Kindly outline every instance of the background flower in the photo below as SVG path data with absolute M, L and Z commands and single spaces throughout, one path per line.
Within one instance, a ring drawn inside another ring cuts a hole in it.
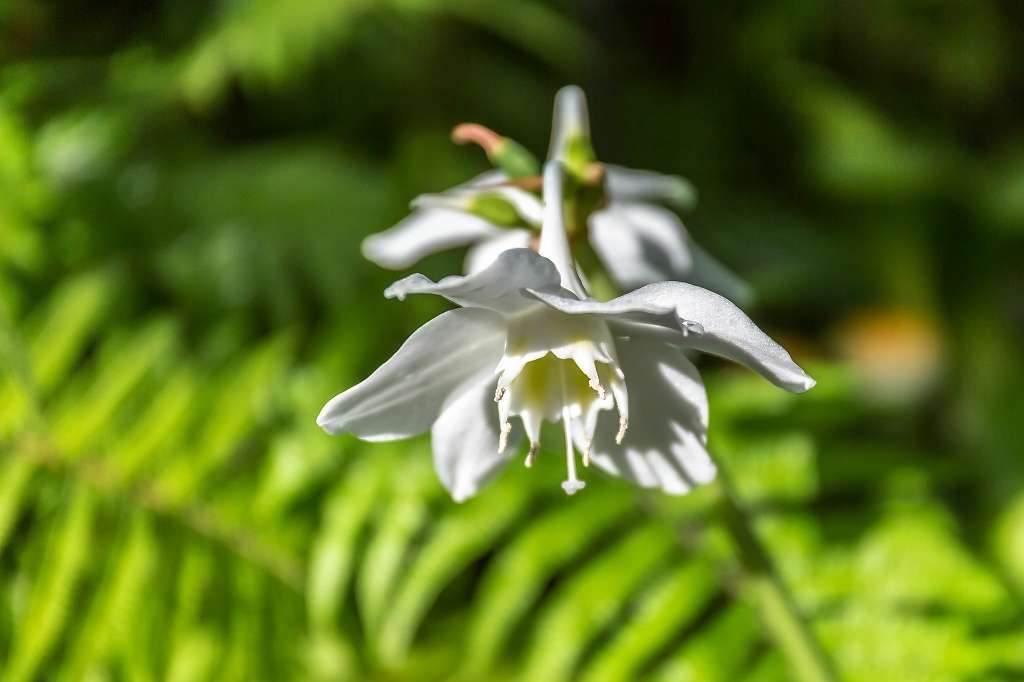
M 584 226 L 569 225 L 573 239 L 594 250 L 618 287 L 626 291 L 657 281 L 684 281 L 704 286 L 742 304 L 750 301 L 749 287 L 691 240 L 678 216 L 662 204 L 679 209 L 690 208 L 696 203 L 696 190 L 683 178 L 608 164 L 598 164 L 591 148 L 589 116 L 583 90 L 567 85 L 556 93 L 549 158 L 577 165 L 581 176 L 597 171 L 591 191 L 597 197 L 595 205 L 586 209 Z M 363 255 L 380 266 L 403 270 L 430 253 L 458 246 L 470 245 L 464 268 L 470 274 L 489 266 L 505 248 L 527 248 L 536 241 L 542 207 L 533 194 L 509 184 L 515 179 L 497 170 L 438 195 L 425 195 L 412 202 L 413 213 L 390 229 L 367 237 L 362 246 Z M 490 151 L 501 138 L 484 128 L 482 146 Z M 574 161 L 571 152 L 581 157 Z

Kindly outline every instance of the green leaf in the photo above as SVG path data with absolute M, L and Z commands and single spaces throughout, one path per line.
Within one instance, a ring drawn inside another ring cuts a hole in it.
M 41 572 L 32 584 L 25 611 L 18 616 L 20 623 L 5 670 L 4 678 L 13 682 L 29 681 L 35 678 L 45 658 L 56 644 L 70 616 L 75 590 L 87 568 L 92 537 L 95 500 L 93 493 L 84 486 L 78 485 L 71 488 L 68 504 L 47 546 Z
M 484 494 L 473 499 L 447 515 L 439 522 L 426 539 L 418 555 L 412 559 L 406 576 L 397 591 L 389 612 L 380 628 L 376 649 L 380 660 L 386 664 L 399 660 L 406 655 L 428 610 L 449 580 L 466 568 L 469 564 L 491 548 L 496 539 L 525 512 L 530 499 L 528 492 L 515 478 L 505 477 Z
M 543 608 L 531 633 L 531 641 L 523 668 L 523 679 L 540 680 L 567 679 L 575 668 L 589 643 L 620 614 L 624 612 L 634 597 L 635 591 L 640 588 L 659 564 L 668 559 L 675 549 L 670 531 L 656 524 L 637 529 L 582 567 L 579 573 L 564 583 Z M 559 642 L 557 647 L 548 646 L 548 642 Z
M 467 632 L 465 670 L 468 678 L 480 677 L 498 658 L 503 644 L 509 639 L 516 624 L 535 608 L 545 585 L 570 562 L 578 559 L 598 538 L 629 512 L 630 496 L 609 494 L 607 488 L 593 490 L 593 494 L 566 501 L 532 522 L 506 547 L 502 548 L 485 575 Z

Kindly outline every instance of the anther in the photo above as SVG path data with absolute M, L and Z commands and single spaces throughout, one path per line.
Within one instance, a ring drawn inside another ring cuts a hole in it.
M 606 392 L 603 386 L 595 379 L 591 379 L 589 383 L 589 387 L 593 390 L 598 393 L 599 399 L 604 400 L 606 395 Z
M 531 443 L 528 453 L 524 462 L 524 465 L 528 468 L 532 467 L 539 449 L 539 443 Z
M 620 417 L 619 425 L 619 429 L 617 433 L 615 438 L 616 444 L 621 445 L 623 439 L 625 435 L 628 428 L 628 419 L 624 417 Z
M 500 384 L 496 389 L 494 396 L 494 402 L 500 402 L 506 393 L 507 387 Z
M 498 454 L 502 454 L 507 447 L 508 439 L 511 429 L 511 424 L 507 421 L 501 425 L 499 437 L 498 450 Z

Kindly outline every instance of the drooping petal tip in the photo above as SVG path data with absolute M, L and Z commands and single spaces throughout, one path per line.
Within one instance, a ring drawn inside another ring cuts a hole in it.
M 808 391 L 816 386 L 817 383 L 816 380 L 804 372 L 803 383 L 800 391 L 795 391 L 801 393 Z
M 384 290 L 383 294 L 386 299 L 396 299 L 403 302 L 407 295 L 414 292 L 420 287 L 434 284 L 430 279 L 420 273 L 414 273 L 391 284 Z
M 326 432 L 331 435 L 337 435 L 343 431 L 343 428 L 335 424 L 335 420 L 330 413 L 331 402 L 330 401 L 324 405 L 316 419 L 317 425 Z

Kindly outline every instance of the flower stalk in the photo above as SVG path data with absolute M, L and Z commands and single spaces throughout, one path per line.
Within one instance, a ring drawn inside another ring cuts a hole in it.
M 838 682 L 839 678 L 833 664 L 800 611 L 794 599 L 779 574 L 769 553 L 755 532 L 750 516 L 744 509 L 725 467 L 719 466 L 718 471 L 718 482 L 722 493 L 719 500 L 719 512 L 724 525 L 736 547 L 739 558 L 745 572 L 744 583 L 755 598 L 762 622 L 769 635 L 787 658 L 796 680 L 800 682 Z

